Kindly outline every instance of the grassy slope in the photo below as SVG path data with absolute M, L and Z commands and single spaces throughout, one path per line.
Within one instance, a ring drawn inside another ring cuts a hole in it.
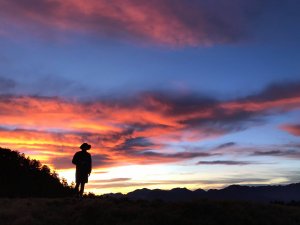
M 175 225 L 179 224 L 186 225 L 192 224 L 203 225 L 227 224 L 232 225 L 300 225 L 300 207 L 283 206 L 242 202 L 225 202 L 201 201 L 190 203 L 167 203 L 156 201 L 151 202 L 143 201 L 135 201 L 104 199 L 74 199 L 69 198 L 65 199 L 0 199 L 0 224 L 3 225 L 62 225 L 87 225 L 92 224 L 115 225 L 134 225 Z

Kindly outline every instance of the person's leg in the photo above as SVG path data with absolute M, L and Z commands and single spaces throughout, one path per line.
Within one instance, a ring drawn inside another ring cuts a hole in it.
M 80 183 L 78 182 L 77 181 L 75 188 L 75 195 L 78 196 L 79 192 L 79 187 Z
M 85 183 L 83 181 L 80 186 L 80 190 L 79 195 L 82 197 L 83 196 Z

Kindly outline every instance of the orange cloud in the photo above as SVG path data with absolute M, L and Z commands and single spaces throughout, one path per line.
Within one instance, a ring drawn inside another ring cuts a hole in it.
M 88 142 L 92 144 L 94 153 L 98 158 L 98 163 L 94 163 L 99 168 L 106 168 L 113 165 L 134 164 L 147 164 L 173 162 L 200 157 L 211 157 L 211 154 L 188 151 L 177 145 L 182 142 L 196 142 L 209 138 L 213 138 L 251 126 L 251 122 L 258 117 L 262 118 L 268 114 L 279 113 L 300 108 L 300 94 L 298 86 L 287 85 L 283 87 L 276 88 L 272 87 L 256 95 L 245 98 L 221 102 L 195 95 L 180 96 L 161 93 L 143 93 L 132 98 L 99 100 L 87 102 L 50 97 L 16 96 L 0 96 L 0 144 L 4 147 L 8 147 L 19 150 L 39 159 L 44 163 L 50 163 L 53 167 L 60 168 L 69 160 L 82 142 Z M 298 136 L 298 126 L 286 126 L 282 128 Z

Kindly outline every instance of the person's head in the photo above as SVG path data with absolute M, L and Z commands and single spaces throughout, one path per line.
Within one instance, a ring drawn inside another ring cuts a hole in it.
M 87 143 L 83 143 L 80 147 L 80 148 L 82 151 L 86 151 L 91 149 L 91 145 L 90 145 Z

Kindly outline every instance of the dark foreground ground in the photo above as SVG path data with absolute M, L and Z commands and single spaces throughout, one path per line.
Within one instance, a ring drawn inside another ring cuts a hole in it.
M 87 225 L 91 224 L 108 225 L 187 225 L 191 224 L 196 225 L 256 225 L 300 225 L 300 207 L 278 205 L 241 202 L 227 202 L 205 201 L 205 200 L 187 203 L 167 203 L 159 201 L 137 201 L 106 199 L 78 199 L 67 198 L 63 199 L 0 199 L 0 225 Z

